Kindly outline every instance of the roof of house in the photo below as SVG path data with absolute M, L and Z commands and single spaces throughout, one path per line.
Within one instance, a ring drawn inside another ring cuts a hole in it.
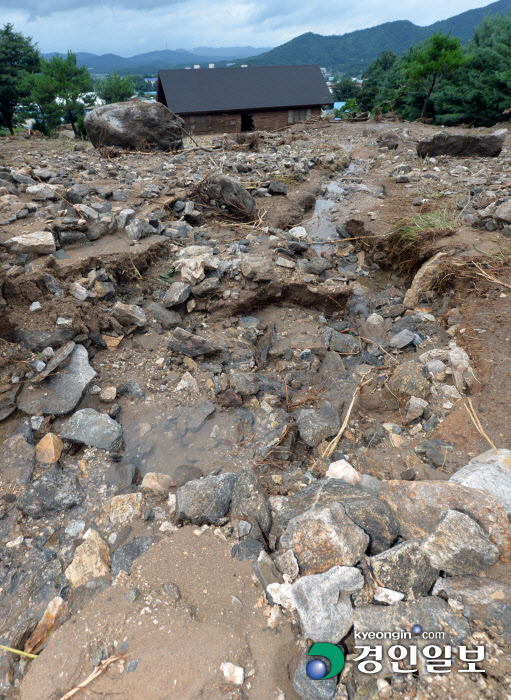
M 314 65 L 296 65 L 292 66 L 267 66 L 262 67 L 165 70 L 159 71 L 158 76 L 168 107 L 177 114 L 186 114 L 279 108 L 291 108 L 312 105 L 333 104 L 333 99 L 319 67 Z

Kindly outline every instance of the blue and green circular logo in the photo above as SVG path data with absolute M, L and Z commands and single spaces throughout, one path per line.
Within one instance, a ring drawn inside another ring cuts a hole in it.
M 306 669 L 308 677 L 314 680 L 325 680 L 333 677 L 339 674 L 343 669 L 345 661 L 343 651 L 337 646 L 330 643 L 314 643 L 308 653 L 309 656 L 321 656 L 326 658 L 330 662 L 331 668 L 328 674 L 326 664 L 320 659 L 314 659 L 308 662 Z

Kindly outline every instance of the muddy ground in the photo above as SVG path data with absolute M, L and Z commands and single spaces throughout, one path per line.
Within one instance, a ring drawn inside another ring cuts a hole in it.
M 274 518 L 263 547 L 274 559 L 281 533 L 275 523 L 283 501 L 324 476 L 331 462 L 346 460 L 363 476 L 401 482 L 446 481 L 474 457 L 492 448 L 510 448 L 511 284 L 508 227 L 493 215 L 511 188 L 510 138 L 498 158 L 417 158 L 415 143 L 437 131 L 429 125 L 371 121 L 364 123 L 311 123 L 296 126 L 245 145 L 224 140 L 219 148 L 175 154 L 121 154 L 106 159 L 89 146 L 79 151 L 52 141 L 0 140 L 0 167 L 33 179 L 35 168 L 53 172 L 45 181 L 58 193 L 50 200 L 34 200 L 27 183 L 15 180 L 17 210 L 29 213 L 9 221 L 11 201 L 5 203 L 0 242 L 37 231 L 54 231 L 59 255 L 28 255 L 0 247 L 0 408 L 0 442 L 22 433 L 35 447 L 47 433 L 65 438 L 56 462 L 35 461 L 25 481 L 11 464 L 0 465 L 0 643 L 22 650 L 52 598 L 62 597 L 67 619 L 29 661 L 7 651 L 0 658 L 0 697 L 45 700 L 61 698 L 107 660 L 119 656 L 75 697 L 290 700 L 301 698 L 466 697 L 510 698 L 509 634 L 497 634 L 489 621 L 470 633 L 484 635 L 492 659 L 487 673 L 432 677 L 403 687 L 388 673 L 381 684 L 345 673 L 333 695 L 318 695 L 317 685 L 298 689 L 295 674 L 309 645 L 293 612 L 273 604 L 249 554 L 239 554 L 244 535 L 229 514 L 205 525 L 175 518 L 175 493 L 185 483 L 207 473 L 240 473 L 247 467 L 257 476 Z M 32 390 L 45 343 L 29 343 L 20 331 L 52 332 L 67 327 L 74 342 L 83 345 L 95 374 L 71 412 L 20 411 L 20 395 L 53 397 L 45 382 Z M 197 184 L 219 169 L 256 195 L 256 221 L 237 220 L 229 210 L 206 206 L 197 193 Z M 68 417 L 85 408 L 108 415 L 122 426 L 123 445 L 107 450 L 64 437 Z M 73 476 L 84 495 L 69 506 L 33 512 L 22 500 L 42 475 L 56 467 Z M 409 399 L 417 394 L 391 383 L 397 367 L 409 362 L 425 366 L 424 352 L 442 350 L 446 368 L 424 376 L 426 408 L 411 418 Z M 201 244 L 218 262 L 192 283 L 192 294 L 176 305 L 164 304 L 165 293 L 184 278 L 179 251 Z M 99 533 L 108 553 L 73 583 L 67 573 L 89 528 Z M 217 353 L 191 356 L 170 347 L 177 326 L 212 343 Z M 440 264 L 414 304 L 406 305 L 406 294 L 422 264 L 441 253 Z M 126 209 L 167 231 L 133 238 L 119 221 Z M 503 556 L 476 574 L 511 589 L 510 561 Z M 62 231 L 89 232 L 97 221 L 85 207 L 106 202 L 100 238 L 62 238 Z M 466 351 L 470 380 L 457 382 L 445 354 L 455 346 Z M 409 244 L 395 233 L 431 214 L 434 221 Z M 112 310 L 117 301 L 144 310 L 146 322 L 126 321 Z M 154 301 L 179 314 L 179 322 L 161 318 L 148 308 Z M 393 347 L 391 339 L 405 328 L 416 336 L 401 348 Z M 220 668 L 227 661 L 245 670 L 240 684 Z M 87 185 L 77 201 L 68 202 L 75 184 Z M 145 474 L 159 474 L 157 487 L 142 484 Z M 213 278 L 219 282 L 194 294 L 195 286 Z M 272 182 L 285 185 L 285 193 L 270 195 Z M 397 148 L 382 146 L 384 136 L 396 139 Z M 352 635 L 344 640 L 347 655 L 354 650 Z M 179 202 L 193 203 L 184 217 Z M 123 556 L 130 562 L 117 570 Z

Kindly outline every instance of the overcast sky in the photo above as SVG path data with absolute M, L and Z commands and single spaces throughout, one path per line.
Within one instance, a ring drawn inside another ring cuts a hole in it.
M 32 36 L 42 52 L 75 50 L 96 53 L 113 53 L 129 56 L 156 49 L 192 48 L 198 46 L 277 46 L 304 32 L 311 31 L 322 34 L 341 34 L 398 19 L 408 19 L 419 25 L 426 25 L 462 12 L 489 4 L 483 0 L 441 0 L 394 2 L 387 0 L 366 0 L 362 2 L 346 2 L 332 0 L 107 0 L 0 0 L 0 23 L 12 22 L 16 30 Z

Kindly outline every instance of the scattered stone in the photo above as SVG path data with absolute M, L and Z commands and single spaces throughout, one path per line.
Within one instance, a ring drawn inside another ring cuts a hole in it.
M 215 173 L 208 176 L 201 182 L 199 187 L 201 195 L 208 202 L 215 202 L 217 207 L 224 207 L 228 210 L 230 214 L 242 219 L 251 220 L 256 216 L 257 211 L 255 199 L 251 195 L 239 182 L 220 173 Z
M 34 469 L 36 452 L 33 446 L 27 440 L 24 434 L 16 434 L 8 438 L 0 445 L 0 480 L 9 483 L 15 483 L 23 486 L 29 483 Z
M 398 349 L 402 349 L 413 342 L 415 338 L 415 333 L 408 329 L 404 329 L 398 333 L 391 338 L 389 342 L 390 347 Z
M 140 327 L 147 325 L 147 318 L 143 310 L 139 306 L 124 304 L 121 302 L 116 302 L 113 309 L 113 313 L 116 319 L 124 326 L 134 325 Z
M 288 550 L 276 556 L 274 562 L 277 569 L 280 573 L 289 577 L 289 579 L 293 580 L 297 578 L 299 574 L 299 566 L 293 551 L 292 550 Z
M 417 398 L 419 397 L 412 396 L 406 406 L 406 418 L 407 422 L 411 422 L 422 416 L 425 410 L 429 406 L 428 402 L 423 399 Z
M 36 446 L 36 462 L 44 464 L 54 464 L 59 461 L 63 448 L 63 442 L 58 436 L 53 433 L 47 433 L 38 443 Z
M 430 385 L 428 381 L 424 376 L 422 372 L 421 365 L 415 361 L 408 361 L 398 366 L 394 371 L 387 385 L 389 391 L 396 400 L 403 402 L 413 396 L 424 400 L 430 392 Z
M 26 253 L 34 255 L 44 255 L 54 253 L 56 250 L 55 240 L 51 232 L 44 231 L 40 231 L 16 236 L 5 241 L 5 245 L 9 252 L 14 253 Z
M 59 372 L 49 377 L 44 381 L 35 386 L 28 385 L 24 386 L 17 400 L 17 405 L 20 410 L 31 415 L 63 415 L 72 411 L 81 399 L 84 392 L 97 374 L 90 365 L 87 350 L 83 345 L 76 345 L 70 354 L 68 364 L 64 368 L 60 367 Z M 45 373 L 49 366 L 60 366 L 56 361 L 48 363 Z
M 143 478 L 141 486 L 144 489 L 166 493 L 168 493 L 170 486 L 173 485 L 173 479 L 168 475 L 155 472 L 148 472 Z
M 36 519 L 67 510 L 82 503 L 84 499 L 84 493 L 75 476 L 55 466 L 43 474 L 31 483 L 17 502 L 17 507 L 26 515 Z
M 162 326 L 164 330 L 170 330 L 182 325 L 182 319 L 179 313 L 165 308 L 161 305 L 155 302 L 153 302 L 148 305 L 146 310 L 149 316 Z
M 356 487 L 360 482 L 361 476 L 359 472 L 355 469 L 345 460 L 339 460 L 330 464 L 326 472 L 326 477 L 340 479 Z
M 253 536 L 258 539 L 264 542 L 267 538 L 272 526 L 272 520 L 271 511 L 266 497 L 261 487 L 258 479 L 252 467 L 247 467 L 240 473 L 235 482 L 232 493 L 231 510 L 231 519 L 237 518 L 246 520 L 251 524 Z
M 61 426 L 60 433 L 61 437 L 65 439 L 114 452 L 118 451 L 122 444 L 122 429 L 119 423 L 108 416 L 98 412 L 93 409 L 83 409 L 78 411 Z
M 346 636 L 353 623 L 353 611 L 350 595 L 361 589 L 364 584 L 364 578 L 358 569 L 347 567 L 336 566 L 324 573 L 302 577 L 292 584 L 270 584 L 268 588 L 275 602 L 283 607 L 297 610 L 303 636 L 315 642 L 323 642 L 338 644 L 342 638 Z
M 279 548 L 286 550 L 292 550 L 299 564 L 300 574 L 305 575 L 322 573 L 335 566 L 353 566 L 359 562 L 369 543 L 369 538 L 363 530 L 356 525 L 346 514 L 343 505 L 332 503 L 329 507 L 321 510 L 310 510 L 292 519 L 280 539 Z
M 84 536 L 84 543 L 77 547 L 72 563 L 68 567 L 65 571 L 65 576 L 70 582 L 73 588 L 84 585 L 93 578 L 99 578 L 108 575 L 110 568 L 110 559 L 108 546 L 96 530 L 89 529 Z
M 149 550 L 152 545 L 158 541 L 157 538 L 150 536 L 136 536 L 129 542 L 119 547 L 111 557 L 111 566 L 113 575 L 117 576 L 122 570 L 130 575 L 132 566 L 136 559 Z
M 108 519 L 113 525 L 120 525 L 138 519 L 142 516 L 142 502 L 143 498 L 141 492 L 118 495 L 110 499 L 105 508 Z
M 110 387 L 105 387 L 100 391 L 99 396 L 100 400 L 106 403 L 111 403 L 115 400 L 117 395 L 117 391 L 115 386 L 108 386 Z
M 178 305 L 187 301 L 190 295 L 191 291 L 190 285 L 183 282 L 173 282 L 170 287 L 166 291 L 162 301 L 162 305 L 167 308 L 169 308 Z
M 178 327 L 174 331 L 173 335 L 168 344 L 171 349 L 175 351 L 186 355 L 192 358 L 202 355 L 212 354 L 218 352 L 220 348 L 198 335 L 194 335 L 183 329 Z
M 490 541 L 483 529 L 471 518 L 463 513 L 452 510 L 448 510 L 425 540 L 423 550 L 433 567 L 453 576 L 478 573 L 493 564 L 498 559 L 499 551 Z
M 371 565 L 376 577 L 384 586 L 404 594 L 407 600 L 414 600 L 428 594 L 433 586 L 438 576 L 439 569 L 432 566 L 424 551 L 422 540 L 412 540 L 397 545 L 371 558 Z
M 224 676 L 227 681 L 236 685 L 243 685 L 245 676 L 244 669 L 229 662 L 225 662 L 220 665 L 220 669 Z
M 228 513 L 237 476 L 238 475 L 231 473 L 207 476 L 202 479 L 188 482 L 177 490 L 176 499 L 176 520 L 190 521 L 194 524 L 200 525 L 205 524 L 216 524 Z
M 304 409 L 300 411 L 297 420 L 297 425 L 300 436 L 305 443 L 310 447 L 314 447 L 327 438 L 335 436 L 341 427 L 341 422 L 339 414 L 330 403 L 325 402 L 317 409 Z

